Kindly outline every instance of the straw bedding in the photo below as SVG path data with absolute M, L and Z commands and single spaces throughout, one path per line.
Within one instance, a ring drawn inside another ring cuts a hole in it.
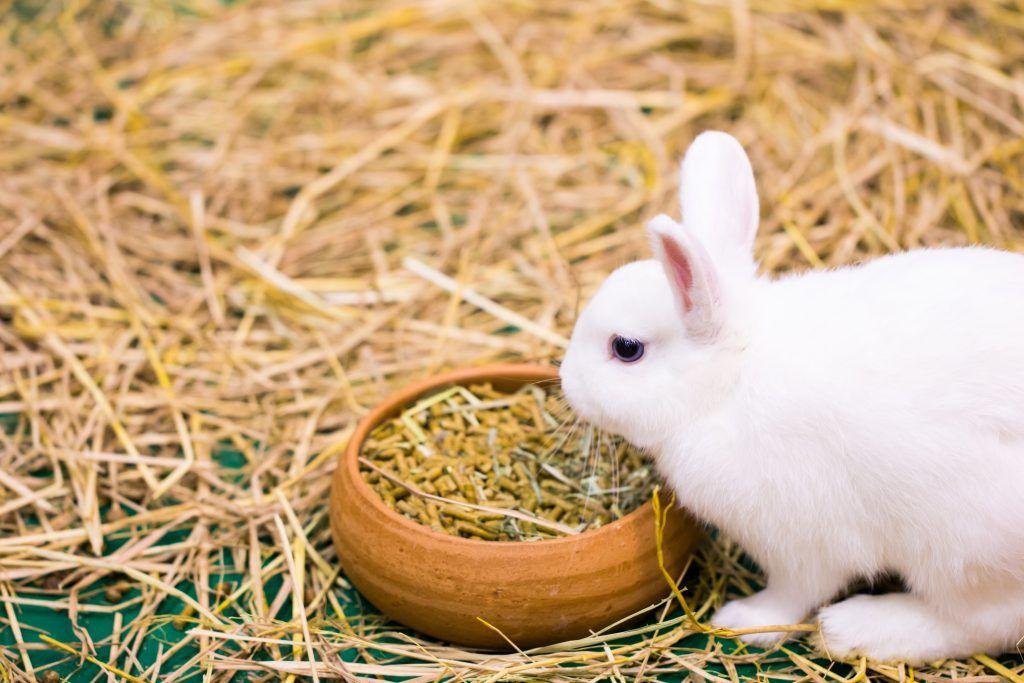
M 769 675 L 778 680 L 1024 680 L 1020 656 L 942 662 L 928 668 L 831 662 L 798 642 L 767 653 L 739 649 L 726 637 L 703 635 L 675 604 L 663 603 L 636 625 L 534 652 L 497 655 L 464 651 L 404 633 L 361 603 L 338 572 L 323 508 L 333 463 L 356 419 L 391 388 L 444 367 L 490 361 L 558 359 L 580 303 L 613 267 L 646 254 L 641 224 L 656 212 L 675 209 L 676 163 L 692 135 L 708 127 L 727 129 L 746 143 L 759 178 L 765 218 L 756 249 L 767 273 L 842 265 L 900 248 L 976 243 L 1019 249 L 1024 238 L 1024 7 L 1014 2 L 735 1 L 730 2 L 432 1 L 416 4 L 335 2 L 7 2 L 0 14 L 0 415 L 0 680 L 43 680 L 53 665 L 74 680 L 274 680 L 307 677 L 515 680 L 681 679 L 718 681 Z M 719 539 L 700 555 L 685 595 L 701 619 L 728 595 L 753 591 L 759 578 L 730 543 Z

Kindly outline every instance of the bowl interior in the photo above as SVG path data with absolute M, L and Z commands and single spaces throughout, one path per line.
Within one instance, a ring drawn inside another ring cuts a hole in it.
M 530 383 L 558 383 L 557 367 L 543 365 L 511 365 L 491 365 L 452 371 L 418 382 L 389 396 L 364 418 L 353 435 L 346 453 L 346 466 L 352 469 L 352 482 L 380 514 L 411 532 L 429 535 L 442 542 L 520 548 L 527 546 L 570 543 L 582 537 L 592 538 L 598 534 L 609 536 L 630 523 L 652 505 L 649 501 L 619 518 L 600 527 L 577 534 L 554 538 L 528 541 L 503 541 L 468 538 L 442 533 L 405 516 L 387 506 L 382 498 L 362 477 L 359 471 L 359 458 L 364 442 L 372 430 L 383 422 L 396 416 L 424 396 L 449 386 L 488 382 L 497 389 L 504 391 L 514 391 Z

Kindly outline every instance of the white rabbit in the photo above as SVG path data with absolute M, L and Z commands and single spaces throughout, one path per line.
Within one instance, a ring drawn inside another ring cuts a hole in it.
M 712 618 L 713 625 L 734 629 L 798 623 L 841 593 L 854 579 L 896 572 L 910 592 L 850 597 L 818 611 L 822 644 L 832 656 L 864 655 L 877 660 L 928 661 L 1010 649 L 1024 636 L 1024 256 L 980 248 L 923 250 L 880 258 L 862 266 L 768 280 L 757 276 L 751 250 L 760 212 L 751 167 L 738 141 L 722 132 L 705 132 L 694 141 L 682 165 L 682 225 L 662 214 L 647 226 L 657 259 L 628 264 L 611 274 L 580 315 L 560 372 L 567 400 L 583 417 L 649 450 L 683 506 L 735 539 L 765 571 L 768 586 L 756 595 L 727 603 Z M 765 646 L 784 636 L 778 632 L 743 638 Z

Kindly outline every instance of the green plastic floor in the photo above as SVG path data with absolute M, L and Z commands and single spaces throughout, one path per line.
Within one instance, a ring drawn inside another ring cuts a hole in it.
M 59 641 L 77 646 L 79 638 L 74 632 L 66 612 L 38 607 L 21 607 L 17 615 L 27 642 L 45 644 L 40 638 L 41 632 Z M 54 649 L 31 651 L 30 656 L 35 668 L 57 663 L 55 669 L 66 681 L 91 681 L 104 674 L 99 666 L 79 659 Z M 149 667 L 162 651 L 166 651 L 183 637 L 183 633 L 167 623 L 152 631 L 141 647 L 138 658 L 143 667 Z M 113 614 L 87 614 L 79 617 L 79 626 L 87 632 L 92 640 L 99 641 L 110 636 L 114 622 Z M 163 665 L 160 674 L 176 671 L 188 665 L 197 652 L 197 648 L 190 645 L 184 647 Z M 0 646 L 6 646 L 8 656 L 17 656 L 13 635 L 8 625 L 0 630 Z M 193 663 L 177 680 L 200 680 L 204 670 Z M 352 591 L 346 594 L 354 615 L 362 609 L 372 610 Z M 168 599 L 159 611 L 171 615 L 179 613 L 184 604 L 175 599 Z M 681 645 L 701 649 L 706 642 L 703 637 L 696 636 Z M 754 679 L 757 671 L 752 667 L 740 667 L 738 673 L 745 679 Z M 215 680 L 247 681 L 250 674 L 238 673 L 229 679 L 224 673 Z M 108 606 L 103 598 L 101 589 L 98 594 L 83 602 Z M 355 661 L 359 654 L 354 650 L 340 653 L 344 661 Z M 122 610 L 124 623 L 137 616 L 137 609 Z M 108 661 L 109 647 L 97 647 L 98 659 Z M 682 681 L 685 671 L 676 676 L 661 676 L 659 680 Z M 849 673 L 849 668 L 841 666 L 835 671 L 840 674 Z M 125 593 L 125 600 L 137 594 L 137 590 Z M 379 652 L 374 655 L 386 661 L 387 655 Z M 131 673 L 140 677 L 139 668 L 133 667 Z M 711 673 L 726 674 L 723 670 L 710 669 Z M 190 592 L 192 587 L 178 586 Z M 226 579 L 234 578 L 229 574 L 225 574 Z M 117 665 L 124 666 L 123 659 Z
M 51 668 L 59 673 L 63 680 L 79 682 L 102 680 L 106 675 L 98 665 L 48 645 L 43 638 L 51 638 L 80 650 L 81 635 L 76 633 L 66 609 L 19 605 L 15 609 L 25 642 L 35 645 L 27 651 L 34 668 Z M 168 598 L 157 608 L 157 613 L 165 616 L 153 626 L 138 652 L 138 664 L 128 665 L 123 655 L 114 664 L 145 680 L 153 680 L 153 672 L 143 678 L 143 672 L 165 652 L 183 638 L 185 631 L 175 628 L 170 620 L 184 608 L 184 603 L 176 598 Z M 190 642 L 162 663 L 159 676 L 178 671 L 177 681 L 200 680 L 205 670 L 194 660 L 199 648 Z M 79 612 L 78 625 L 94 643 L 108 639 L 114 628 L 115 619 L 113 611 L 102 613 Z M 376 620 L 378 613 L 354 590 L 339 590 L 340 601 L 354 621 L 359 618 Z M 11 661 L 21 663 L 21 654 L 5 612 L 0 608 L 0 648 Z M 122 582 L 125 577 L 113 577 L 109 582 L 97 585 L 80 595 L 80 604 L 97 605 L 109 609 L 115 607 L 104 597 L 105 588 L 114 582 Z M 226 567 L 219 572 L 211 570 L 211 588 L 223 581 L 236 581 L 243 575 L 232 567 Z M 130 623 L 139 616 L 139 606 L 133 605 L 119 610 L 124 624 Z M 106 537 L 105 552 L 112 552 L 129 539 L 123 535 Z M 185 527 L 165 536 L 165 543 L 179 542 L 188 537 L 189 528 Z M 238 673 L 233 676 L 222 672 L 215 680 L 247 681 L 254 674 Z M 96 658 L 109 663 L 109 645 L 97 646 Z M 339 653 L 344 661 L 356 661 L 360 655 L 356 648 Z M 228 451 L 216 458 L 224 465 L 237 458 L 240 465 L 242 458 Z M 701 649 L 707 641 L 696 636 L 681 645 Z M 123 592 L 120 603 L 130 602 L 141 593 L 134 589 Z M 194 597 L 195 585 L 178 585 L 179 589 Z M 267 583 L 268 592 L 276 592 L 278 576 Z M 752 666 L 740 674 L 754 678 L 756 670 Z M 380 660 L 387 660 L 389 656 L 380 652 L 372 654 Z M 661 680 L 681 680 L 685 677 L 681 674 Z M 290 604 L 286 603 L 281 613 L 290 614 Z M 239 618 L 229 610 L 224 616 Z M 46 600 L 43 596 L 30 595 L 34 598 Z M 21 592 L 21 597 L 29 597 L 29 593 Z
M 19 606 L 16 611 L 26 642 L 45 645 L 40 634 L 77 647 L 80 639 L 74 631 L 66 610 L 29 606 Z M 52 648 L 39 650 L 31 649 L 30 656 L 34 667 L 41 667 L 58 663 L 54 668 L 64 680 L 78 682 L 103 680 L 103 672 L 99 666 Z M 151 630 L 138 652 L 138 659 L 144 670 L 152 664 L 160 654 L 179 641 L 184 635 L 168 621 Z M 201 680 L 203 669 L 192 661 L 198 650 L 191 644 L 184 647 L 162 665 L 160 675 L 178 671 L 178 680 Z M 114 623 L 113 613 L 100 614 L 80 614 L 78 624 L 95 643 L 110 636 Z M 353 616 L 374 614 L 374 610 L 354 591 L 344 591 L 342 603 L 347 606 L 346 612 Z M 19 656 L 14 636 L 5 616 L 0 616 L 0 644 L 7 656 L 17 660 Z M 760 666 L 761 676 L 754 667 L 738 667 L 737 674 L 744 680 L 769 679 L 772 666 Z M 160 614 L 173 615 L 180 613 L 184 603 L 170 597 L 158 608 Z M 110 606 L 103 596 L 103 587 L 98 587 L 83 597 L 82 603 Z M 704 636 L 694 636 L 676 645 L 700 650 L 707 646 Z M 840 676 L 849 676 L 852 670 L 845 665 L 820 662 Z M 223 673 L 214 680 L 248 681 L 251 674 L 238 673 L 230 677 Z M 238 580 L 240 573 L 225 572 L 211 579 L 213 585 L 224 580 Z M 138 615 L 138 608 L 129 607 L 121 610 L 123 622 L 128 623 Z M 354 649 L 339 653 L 344 661 L 356 661 L 360 654 Z M 657 680 L 680 681 L 686 678 L 684 670 L 678 675 L 660 675 Z M 99 660 L 108 661 L 109 647 L 100 646 L 97 653 Z M 1003 660 L 1008 667 L 1020 667 L 1021 658 L 1008 657 Z M 179 585 L 180 589 L 194 596 L 194 585 Z M 123 601 L 139 595 L 137 590 L 125 591 Z M 708 672 L 725 676 L 725 671 L 711 666 Z M 380 660 L 388 660 L 388 655 L 379 652 L 374 654 Z M 112 548 L 125 539 L 110 539 Z M 131 674 L 140 675 L 139 667 L 132 667 Z M 187 534 L 187 530 L 181 530 L 178 541 Z M 793 648 L 801 652 L 806 649 L 796 644 Z M 282 612 L 290 613 L 290 606 L 286 604 Z M 126 666 L 123 657 L 118 666 Z M 788 677 L 775 680 L 793 680 Z
M 80 649 L 81 634 L 75 632 L 66 609 L 18 605 L 14 607 L 26 643 L 35 644 L 28 652 L 34 668 L 51 667 L 66 681 L 83 682 L 105 679 L 105 675 L 100 666 L 46 644 L 44 636 Z M 138 663 L 128 666 L 123 654 L 116 665 L 145 680 L 155 680 L 155 671 L 144 677 L 141 673 L 184 637 L 184 632 L 175 628 L 170 620 L 184 608 L 184 603 L 175 598 L 167 598 L 155 613 L 167 616 L 154 624 L 138 652 Z M 162 663 L 159 676 L 178 671 L 177 681 L 200 680 L 205 670 L 194 660 L 199 649 L 190 642 Z M 93 642 L 99 642 L 111 636 L 115 621 L 112 611 L 105 613 L 79 613 L 78 625 Z M 339 597 L 347 615 L 354 621 L 362 619 L 379 620 L 376 612 L 355 590 L 339 590 Z M 0 650 L 11 662 L 20 662 L 21 652 L 4 609 L 0 607 Z M 94 586 L 80 596 L 80 603 L 113 608 L 103 595 L 108 584 Z M 215 565 L 211 570 L 211 588 L 224 581 L 238 581 L 243 574 L 228 565 L 218 571 Z M 771 665 L 760 664 L 756 667 L 738 667 L 737 674 L 746 681 L 758 677 L 759 668 L 761 681 L 770 678 Z M 222 466 L 238 468 L 245 460 L 239 453 L 225 450 L 214 456 Z M 693 636 L 675 646 L 703 650 L 708 643 L 703 636 Z M 255 674 L 220 672 L 213 680 L 247 681 Z M 129 539 L 125 534 L 106 537 L 105 551 L 110 553 Z M 186 526 L 164 537 L 164 543 L 177 543 L 187 538 L 190 530 Z M 120 609 L 124 625 L 138 618 L 139 609 L 136 604 Z M 820 662 L 840 676 L 848 676 L 852 672 L 847 665 Z M 339 653 L 344 661 L 356 661 L 361 655 L 352 647 Z M 100 661 L 109 662 L 109 646 L 98 646 L 96 655 Z M 123 592 L 121 603 L 129 602 L 140 595 L 138 589 Z M 13 428 L 13 416 L 0 416 L 0 428 Z M 1020 667 L 1021 657 L 1008 657 L 1003 660 L 1009 667 Z M 267 591 L 276 592 L 280 579 L 276 577 L 267 582 Z M 195 597 L 195 585 L 178 585 L 179 589 Z M 677 675 L 661 676 L 659 680 L 684 680 L 686 671 Z M 389 660 L 389 654 L 373 653 L 379 662 Z M 229 610 L 223 616 L 237 619 L 241 616 Z M 725 671 L 709 668 L 710 673 L 727 675 Z M 292 608 L 286 603 L 281 612 L 288 615 Z M 795 644 L 793 649 L 804 653 L 803 645 Z M 123 582 L 124 577 L 113 577 L 111 581 Z M 731 642 L 721 641 L 725 647 L 732 648 Z M 20 592 L 23 598 L 29 593 Z

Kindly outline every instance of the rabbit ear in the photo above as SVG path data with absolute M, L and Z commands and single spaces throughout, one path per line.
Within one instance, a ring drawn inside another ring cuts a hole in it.
M 714 339 L 721 327 L 721 300 L 718 289 L 718 276 L 715 265 L 706 250 L 678 224 L 666 215 L 658 215 L 648 223 L 648 231 L 655 256 L 661 263 L 682 313 L 687 333 L 691 338 L 702 341 L 710 341 Z
M 689 147 L 682 164 L 680 191 L 684 230 L 703 244 L 720 267 L 727 268 L 742 267 L 753 271 L 752 247 L 757 228 L 759 211 L 757 191 L 750 163 L 740 143 L 730 135 L 716 131 L 707 131 L 698 136 Z

